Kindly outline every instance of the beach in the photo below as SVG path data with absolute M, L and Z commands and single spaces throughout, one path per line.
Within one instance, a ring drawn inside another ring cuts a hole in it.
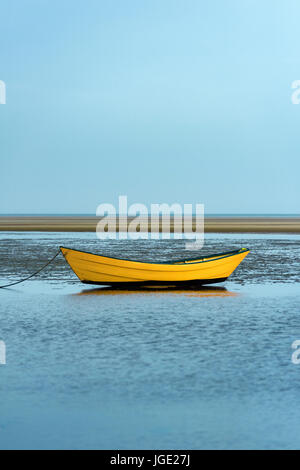
M 219 217 L 210 216 L 205 218 L 204 227 L 206 233 L 300 233 L 300 216 L 252 216 L 217 216 Z M 34 231 L 57 232 L 95 232 L 97 224 L 101 219 L 101 217 L 89 216 L 75 216 L 70 215 L 64 216 L 33 216 L 0 216 L 0 231 Z M 159 231 L 182 232 L 182 220 L 175 217 L 171 221 L 170 225 L 165 230 L 162 226 L 162 222 L 158 220 Z M 116 231 L 127 231 L 128 225 L 134 218 L 128 216 L 128 220 L 121 218 L 117 218 Z M 142 221 L 142 227 L 141 231 L 150 231 L 151 225 L 145 217 Z M 195 217 L 192 221 L 191 225 L 194 231 L 196 227 Z M 113 219 L 106 218 L 107 222 L 112 223 Z
M 225 1 L 214 2 L 170 0 L 158 1 L 41 1 L 1 2 L 0 138 L 0 450 L 102 450 L 98 466 L 125 464 L 118 457 L 128 455 L 127 465 L 143 468 L 174 464 L 198 468 L 203 462 L 192 450 L 300 450 L 300 191 L 299 178 L 300 70 L 298 45 L 300 41 L 300 2 Z
M 0 449 L 11 449 L 291 449 L 300 447 L 299 422 L 299 376 L 300 366 L 292 363 L 292 343 L 300 338 L 299 317 L 299 234 L 206 234 L 203 254 L 248 247 L 252 251 L 225 283 L 196 289 L 154 289 L 118 290 L 108 287 L 89 286 L 81 284 L 61 255 L 35 278 L 11 288 L 0 290 L 0 339 L 6 343 L 6 365 L 0 365 L 1 386 L 0 395 Z M 137 260 L 160 261 L 177 259 L 186 255 L 185 240 L 98 240 L 95 233 L 65 232 L 4 232 L 0 232 L 0 284 L 20 279 L 35 271 L 54 255 L 60 244 L 96 253 Z

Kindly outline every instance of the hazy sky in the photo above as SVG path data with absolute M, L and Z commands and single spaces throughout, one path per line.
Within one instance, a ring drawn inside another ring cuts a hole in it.
M 300 78 L 300 1 L 230 0 L 226 1 L 176 0 L 11 0 L 0 4 L 0 79 L 6 83 L 6 105 L 0 105 L 0 213 L 95 213 L 97 205 L 104 202 L 117 203 L 118 195 L 128 195 L 128 203 L 205 203 L 205 213 L 298 213 L 300 197 L 300 107 L 291 103 L 292 82 Z

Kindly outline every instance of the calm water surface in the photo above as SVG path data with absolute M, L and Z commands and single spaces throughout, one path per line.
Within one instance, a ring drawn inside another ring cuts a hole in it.
M 246 246 L 252 250 L 226 284 L 191 291 L 165 290 L 117 291 L 109 288 L 96 289 L 81 285 L 61 256 L 36 278 L 18 286 L 0 291 L 0 340 L 5 341 L 7 350 L 6 365 L 0 365 L 0 448 L 55 448 L 90 449 L 162 448 L 177 449 L 300 448 L 300 366 L 292 363 L 292 342 L 300 337 L 300 291 L 299 287 L 300 237 L 295 235 L 219 235 L 209 234 L 202 254 L 229 250 Z M 196 256 L 195 252 L 186 252 L 183 241 L 97 241 L 95 234 L 45 233 L 0 233 L 0 284 L 19 279 L 36 270 L 54 254 L 60 244 L 89 251 L 127 258 L 161 260 Z

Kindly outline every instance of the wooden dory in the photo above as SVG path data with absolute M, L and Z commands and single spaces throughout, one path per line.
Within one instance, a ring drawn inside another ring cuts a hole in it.
M 173 286 L 200 285 L 222 282 L 226 280 L 248 254 L 249 250 L 245 248 L 239 250 L 207 256 L 202 258 L 187 259 L 170 262 L 153 263 L 129 260 L 107 257 L 64 247 L 60 247 L 63 255 L 73 271 L 82 282 L 86 284 L 122 286 L 173 285 Z

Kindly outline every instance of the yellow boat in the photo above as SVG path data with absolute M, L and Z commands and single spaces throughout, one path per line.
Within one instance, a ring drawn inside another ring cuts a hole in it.
M 73 271 L 81 281 L 86 284 L 105 285 L 118 286 L 116 287 L 158 285 L 163 286 L 167 285 L 172 286 L 192 286 L 223 282 L 228 278 L 250 251 L 246 247 L 239 250 L 207 256 L 200 258 L 186 259 L 169 262 L 154 263 L 128 260 L 109 257 L 72 249 L 60 246 L 63 255 Z

